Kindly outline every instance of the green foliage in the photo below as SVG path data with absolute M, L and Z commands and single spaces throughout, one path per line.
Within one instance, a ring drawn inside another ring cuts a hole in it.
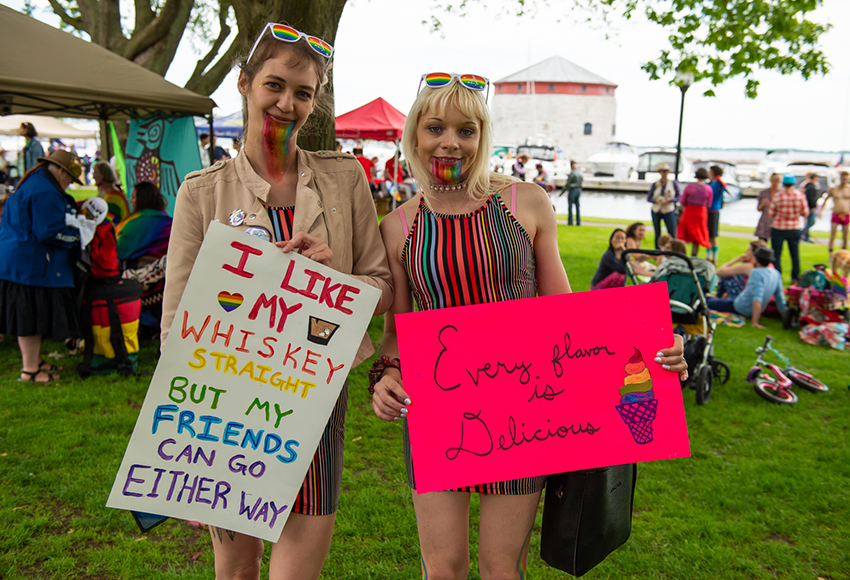
M 745 93 L 748 98 L 757 97 L 759 81 L 752 77 L 758 69 L 776 71 L 785 75 L 799 73 L 804 79 L 829 73 L 829 64 L 819 45 L 820 38 L 831 26 L 811 21 L 805 18 L 822 5 L 824 0 L 572 0 L 572 7 L 582 9 L 606 22 L 615 14 L 630 20 L 639 12 L 649 21 L 662 27 L 670 43 L 670 49 L 663 49 L 656 60 L 641 65 L 652 80 L 671 77 L 676 70 L 695 73 L 695 81 L 706 80 L 716 87 L 731 78 L 746 78 Z M 549 6 L 545 0 L 514 0 L 504 11 L 519 16 L 537 11 L 539 5 Z M 487 7 L 486 0 L 466 0 L 457 5 L 436 3 L 434 9 L 451 14 L 464 13 L 472 2 Z M 431 23 L 432 28 L 439 29 L 442 23 L 434 16 Z M 714 96 L 714 90 L 704 90 L 704 96 Z
M 728 384 L 716 386 L 710 404 L 697 407 L 692 390 L 683 391 L 692 457 L 640 464 L 632 536 L 626 544 L 584 577 L 590 580 L 638 580 L 837 579 L 850 577 L 850 543 L 845 522 L 850 521 L 850 448 L 846 443 L 850 426 L 850 399 L 847 388 L 850 353 L 806 345 L 774 319 L 762 319 L 777 346 L 794 364 L 815 374 L 832 388 L 825 394 L 799 392 L 800 402 L 793 406 L 771 405 L 758 397 L 744 378 L 766 333 L 748 326 L 738 329 L 721 327 L 716 336 L 715 355 L 732 367 Z M 116 375 L 79 380 L 72 371 L 80 356 L 56 361 L 66 367 L 60 382 L 47 385 L 16 383 L 21 355 L 13 338 L 0 342 L 0 530 L 0 577 L 75 580 L 102 578 L 174 580 L 213 578 L 213 558 L 208 533 L 173 519 L 147 534 L 140 534 L 127 513 L 103 507 L 133 428 L 157 359 L 158 342 L 144 343 L 139 362 L 145 375 L 122 379 Z M 373 416 L 366 387 L 367 361 L 350 375 L 342 493 L 333 543 L 323 571 L 323 578 L 398 580 L 420 577 L 417 530 L 405 473 L 399 422 L 382 422 Z M 607 243 L 610 227 L 558 227 L 561 254 L 575 291 L 586 290 Z M 570 577 L 545 566 L 539 559 L 540 514 L 532 534 L 528 579 L 565 580 Z M 478 504 L 474 497 L 471 516 L 471 580 L 481 580 L 477 572 Z M 725 261 L 743 252 L 748 239 L 721 237 L 721 256 Z M 803 268 L 824 260 L 824 246 L 802 245 Z M 374 318 L 368 332 L 373 341 L 380 340 L 381 319 Z M 48 342 L 43 350 L 64 350 L 62 343 Z M 270 547 L 267 543 L 262 578 L 266 578 Z

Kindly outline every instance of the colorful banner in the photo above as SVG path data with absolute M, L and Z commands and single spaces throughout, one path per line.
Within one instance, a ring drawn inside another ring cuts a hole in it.
M 198 142 L 192 117 L 184 117 L 168 121 L 161 119 L 134 120 L 130 124 L 126 152 L 126 166 L 127 182 L 125 190 L 129 196 L 136 183 L 146 180 L 158 186 L 168 202 L 167 213 L 172 216 L 178 188 L 187 174 L 202 169 Z
M 378 289 L 295 254 L 283 254 L 276 246 L 219 223 L 211 223 L 200 250 L 106 506 L 197 521 L 276 542 L 279 537 L 380 296 Z
M 411 399 L 408 420 L 417 491 L 423 493 L 479 484 L 604 466 L 690 456 L 681 388 L 676 374 L 664 370 L 654 360 L 659 349 L 673 345 L 671 318 L 666 284 L 649 284 L 633 287 L 560 295 L 396 315 L 404 387 Z

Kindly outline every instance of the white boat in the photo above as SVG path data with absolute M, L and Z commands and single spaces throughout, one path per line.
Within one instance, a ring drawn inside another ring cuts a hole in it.
M 638 163 L 638 155 L 635 148 L 628 144 L 620 142 L 610 142 L 600 151 L 590 156 L 587 161 L 587 167 L 594 176 L 601 177 L 614 177 L 620 179 L 629 179 L 633 173 L 637 171 Z
M 660 163 L 666 163 L 670 168 L 670 176 L 675 178 L 676 158 L 676 153 L 675 149 L 658 148 L 645 151 L 639 157 L 637 168 L 637 176 L 639 180 L 645 180 L 651 183 L 660 180 L 660 175 L 657 171 L 657 168 Z M 685 156 L 680 156 L 678 177 L 680 182 L 692 180 L 695 170 L 691 162 Z
M 769 182 L 770 175 L 774 173 L 785 173 L 788 166 L 792 161 L 790 150 L 785 149 L 769 150 L 765 157 L 757 167 L 755 171 L 755 180 L 766 183 Z
M 536 165 L 540 163 L 548 175 L 549 182 L 557 186 L 561 186 L 566 182 L 566 178 L 570 172 L 569 161 L 562 153 L 559 157 L 558 149 L 552 146 L 544 145 L 521 145 L 516 148 L 516 156 L 525 155 L 529 156 L 529 160 L 525 167 L 525 180 L 531 182 L 537 175 Z M 504 168 L 504 173 L 509 174 L 512 167 L 509 166 Z

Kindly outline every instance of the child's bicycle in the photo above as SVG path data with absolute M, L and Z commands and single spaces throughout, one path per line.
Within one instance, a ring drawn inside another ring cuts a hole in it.
M 829 390 L 828 386 L 811 375 L 791 366 L 787 358 L 770 345 L 772 337 L 767 335 L 763 346 L 756 349 L 758 356 L 753 366 L 748 373 L 746 381 L 753 383 L 756 393 L 768 401 L 783 404 L 792 404 L 798 401 L 797 396 L 791 389 L 794 384 L 811 392 L 824 392 Z M 774 364 L 764 361 L 763 356 L 768 350 L 775 354 L 786 366 L 783 370 Z M 770 376 L 770 372 L 775 376 Z

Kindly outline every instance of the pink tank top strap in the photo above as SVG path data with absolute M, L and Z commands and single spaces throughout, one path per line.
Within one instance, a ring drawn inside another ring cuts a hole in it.
M 518 183 L 514 182 L 511 187 L 510 211 L 512 215 L 516 216 L 516 194 L 517 184 Z
M 409 229 L 404 211 L 402 206 L 399 206 L 397 209 L 405 235 L 406 238 Z

